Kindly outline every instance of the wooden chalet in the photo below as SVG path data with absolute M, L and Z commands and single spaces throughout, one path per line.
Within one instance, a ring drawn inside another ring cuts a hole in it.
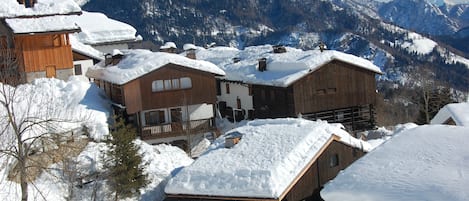
M 368 143 L 362 141 L 359 146 L 346 142 L 348 137 L 339 132 L 342 134 L 328 134 L 327 140 L 321 141 L 314 144 L 319 146 L 317 151 L 307 158 L 303 166 L 299 167 L 300 171 L 285 183 L 281 191 L 270 196 L 263 195 L 261 190 L 259 197 L 253 189 L 238 189 L 238 185 L 250 185 L 249 182 L 244 184 L 244 179 L 232 181 L 229 173 L 221 173 L 227 177 L 219 179 L 226 183 L 220 184 L 213 182 L 218 188 L 208 186 L 187 191 L 179 186 L 178 181 L 182 181 L 181 185 L 187 185 L 189 189 L 194 185 L 201 184 L 191 180 L 191 178 L 185 178 L 186 174 L 182 173 L 176 175 L 166 188 L 167 197 L 166 201 L 190 201 L 203 200 L 212 201 L 233 200 L 256 201 L 291 201 L 314 200 L 321 200 L 319 192 L 326 183 L 336 177 L 336 175 L 366 153 L 366 149 L 363 146 Z M 242 151 L 246 158 L 253 163 L 260 163 L 266 156 L 265 160 L 276 160 L 267 153 L 262 151 L 252 156 L 246 153 L 250 151 Z M 232 148 L 234 153 L 240 150 L 234 150 L 244 139 L 244 135 L 238 144 L 226 151 L 219 157 L 223 157 L 225 161 L 235 160 L 230 152 Z M 235 175 L 241 172 L 248 172 L 249 167 L 245 168 L 242 162 L 240 166 L 232 169 L 227 168 L 226 172 L 235 171 L 230 173 Z M 253 183 L 274 186 L 279 184 L 269 184 L 269 182 L 265 183 L 261 180 L 266 178 L 257 175 L 251 175 L 251 179 Z M 261 129 L 256 135 L 263 134 L 267 135 L 288 134 L 284 133 L 272 131 L 267 128 L 263 133 Z M 189 172 L 198 171 L 198 164 L 203 162 L 196 161 L 193 165 L 184 168 Z M 295 161 L 288 160 L 288 172 L 292 171 L 296 168 L 291 166 Z M 217 177 L 217 169 L 215 168 L 213 173 L 207 173 L 206 177 Z M 220 162 L 219 166 L 228 167 L 231 162 Z M 261 146 L 268 150 L 272 143 L 267 142 Z M 313 135 L 320 136 L 324 134 L 315 130 Z M 225 190 L 211 192 L 204 189 L 219 189 Z M 193 175 L 196 178 L 203 177 L 205 173 Z M 283 178 L 271 178 L 271 182 L 279 180 L 283 180 Z M 303 132 L 307 133 L 309 129 L 315 129 L 308 126 Z M 261 170 L 249 170 L 254 174 L 258 171 L 262 172 Z M 286 126 L 291 129 L 291 132 L 296 132 L 295 128 Z M 263 165 L 257 164 L 247 165 L 257 167 Z M 268 120 L 267 123 L 270 123 L 278 120 Z M 255 157 L 257 160 L 249 160 L 250 157 Z M 278 142 L 273 136 L 271 140 Z M 279 171 L 276 166 L 274 172 Z M 356 142 L 361 142 L 356 139 L 353 138 Z M 243 149 L 248 149 L 243 145 Z M 200 159 L 208 156 L 202 156 Z M 273 175 L 278 176 L 282 177 L 282 175 Z M 232 188 L 232 190 L 224 188 Z M 278 163 L 282 164 L 280 160 Z
M 216 97 L 215 75 L 224 75 L 223 71 L 211 63 L 193 60 L 179 55 L 159 52 L 152 52 L 145 50 L 127 50 L 120 54 L 116 54 L 111 57 L 107 56 L 105 62 L 101 62 L 102 66 L 98 65 L 89 69 L 87 76 L 94 79 L 95 83 L 104 90 L 113 102 L 116 109 L 124 113 L 129 121 L 134 123 L 140 133 L 140 137 L 151 144 L 165 142 L 183 141 L 186 146 L 195 135 L 215 131 L 215 124 L 214 120 Z M 137 57 L 139 61 L 132 62 Z
M 4 63 L 1 65 L 2 72 L 9 71 L 10 75 L 9 80 L 1 80 L 10 83 L 19 83 L 30 82 L 36 78 L 46 77 L 49 78 L 54 77 L 60 79 L 68 79 L 69 76 L 74 75 L 74 70 L 72 50 L 69 39 L 69 34 L 80 30 L 78 26 L 71 24 L 68 20 L 71 15 L 76 15 L 82 13 L 77 4 L 76 8 L 72 9 L 67 13 L 62 10 L 58 11 L 54 11 L 54 7 L 49 11 L 42 11 L 38 13 L 27 13 L 23 14 L 20 12 L 15 15 L 0 15 L 0 41 L 1 45 L 0 54 Z M 18 5 L 22 5 L 26 8 L 34 7 L 36 1 L 31 0 L 14 1 L 8 0 L 1 6 L 6 6 L 14 4 Z M 58 4 L 53 6 L 60 6 L 60 2 Z
M 304 118 L 314 120 L 319 119 L 341 123 L 351 131 L 358 131 L 375 127 L 375 108 L 377 95 L 375 75 L 382 74 L 378 67 L 366 60 L 352 55 L 330 50 L 315 50 L 289 53 L 288 48 L 283 47 L 259 46 L 257 51 L 249 50 L 244 51 L 256 54 L 243 59 L 234 55 L 228 56 L 235 56 L 232 63 L 226 63 L 219 64 L 225 69 L 227 76 L 218 78 L 217 92 L 219 109 L 222 115 L 229 118 L 233 118 L 237 121 L 244 119 L 293 117 L 300 115 Z M 207 61 L 211 61 L 211 56 L 205 56 Z M 215 55 L 213 61 L 221 60 Z

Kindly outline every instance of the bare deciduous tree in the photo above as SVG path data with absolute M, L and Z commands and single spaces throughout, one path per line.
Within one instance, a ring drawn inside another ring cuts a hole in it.
M 22 85 L 25 79 L 14 50 L 9 48 L 4 39 L 0 41 L 0 140 L 0 157 L 5 157 L 15 163 L 5 165 L 15 166 L 10 170 L 17 171 L 13 179 L 18 182 L 21 188 L 21 200 L 28 201 L 28 184 L 34 181 L 32 173 L 28 171 L 34 168 L 44 169 L 47 168 L 36 159 L 32 157 L 39 152 L 44 152 L 44 145 L 54 146 L 56 138 L 70 132 L 72 127 L 86 118 L 72 119 L 78 115 L 71 111 L 60 109 L 64 106 L 56 102 L 52 94 L 47 95 L 41 94 L 35 89 L 26 85 Z

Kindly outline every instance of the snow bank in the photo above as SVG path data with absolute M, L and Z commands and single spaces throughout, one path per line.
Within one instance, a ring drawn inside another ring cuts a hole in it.
M 464 102 L 466 103 L 458 103 L 450 104 L 446 105 L 442 108 L 439 111 L 431 121 L 431 124 L 444 124 L 449 118 L 453 119 L 458 126 L 469 126 L 469 102 Z
M 136 35 L 137 30 L 133 27 L 125 23 L 108 18 L 107 16 L 101 13 L 93 12 L 89 12 L 83 11 L 83 14 L 78 16 L 73 16 L 68 23 L 73 24 L 77 24 L 81 28 L 81 32 L 75 34 L 79 41 L 86 44 L 97 44 L 110 42 L 123 41 L 134 41 L 139 39 Z
M 344 200 L 358 201 L 379 200 L 387 201 L 410 200 L 426 200 L 430 201 L 449 200 L 467 200 L 469 193 L 467 189 L 469 182 L 467 175 L 469 175 L 469 147 L 464 143 L 469 132 L 469 128 L 452 126 L 432 125 L 430 126 L 422 126 L 407 130 L 397 135 L 383 144 L 354 163 L 325 186 L 321 193 L 321 197 L 327 201 Z
M 81 12 L 81 7 L 80 9 L 79 5 L 72 0 L 37 0 L 33 8 L 27 8 L 23 5 L 19 4 L 17 0 L 3 0 L 0 4 L 0 18 L 9 18 L 21 16 L 31 16 L 50 15 L 65 14 Z
M 191 165 L 185 168 L 170 180 L 164 191 L 169 194 L 180 194 L 199 195 L 245 197 L 270 198 L 278 198 L 298 174 L 334 134 L 340 136 L 342 141 L 353 146 L 366 149 L 370 146 L 365 142 L 356 139 L 340 128 L 340 124 L 331 124 L 321 121 L 314 122 L 302 119 L 285 118 L 287 119 L 272 119 L 251 121 L 245 126 L 240 127 L 217 139 L 207 152 L 201 156 Z M 224 141 L 227 136 L 242 134 L 242 140 L 232 148 L 224 148 Z
M 117 65 L 103 67 L 104 63 L 102 62 L 89 69 L 87 73 L 88 77 L 104 80 L 116 84 L 124 84 L 170 63 L 183 66 L 190 68 L 220 75 L 225 75 L 225 72 L 212 63 L 205 61 L 194 60 L 180 55 L 161 52 L 152 52 L 148 50 L 122 50 L 124 57 Z
M 13 106 L 17 122 L 26 122 L 33 117 L 42 120 L 51 119 L 55 120 L 44 128 L 38 125 L 34 126 L 25 133 L 24 138 L 33 137 L 47 131 L 45 129 L 55 132 L 67 131 L 83 127 L 88 127 L 90 137 L 99 140 L 103 139 L 108 133 L 107 119 L 110 117 L 110 104 L 102 90 L 90 83 L 84 77 L 77 76 L 71 77 L 68 82 L 56 79 L 46 79 L 48 78 L 37 79 L 30 84 L 19 85 L 16 89 Z M 0 88 L 5 87 L 10 94 L 15 88 L 0 83 Z M 2 129 L 8 122 L 0 121 Z M 0 114 L 4 115 L 6 111 L 1 107 Z
M 44 32 L 65 31 L 78 31 L 79 27 L 75 24 L 70 22 L 71 16 L 47 16 L 49 17 L 31 18 L 20 18 L 6 19 L 6 22 L 13 32 L 17 34 L 26 33 L 40 33 Z
M 379 67 L 367 60 L 353 55 L 331 50 L 326 50 L 322 52 L 319 50 L 313 50 L 305 51 L 298 49 L 286 47 L 287 52 L 283 53 L 273 53 L 271 44 L 270 45 L 256 46 L 248 47 L 243 50 L 225 47 L 216 47 L 207 49 L 197 48 L 196 54 L 198 59 L 209 61 L 221 67 L 227 74 L 225 78 L 229 80 L 242 81 L 247 83 L 286 87 L 306 75 L 318 69 L 325 64 L 334 60 L 338 60 L 378 73 L 382 73 Z M 267 61 L 267 70 L 263 72 L 258 71 L 258 60 L 265 57 Z M 233 61 L 234 57 L 240 60 L 236 64 Z

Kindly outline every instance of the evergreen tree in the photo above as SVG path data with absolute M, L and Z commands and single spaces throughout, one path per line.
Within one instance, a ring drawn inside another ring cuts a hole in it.
M 107 154 L 108 156 L 105 162 L 105 165 L 109 172 L 109 176 L 108 181 L 113 192 L 115 192 L 115 200 L 132 197 L 132 196 L 139 195 L 139 189 L 143 187 L 147 184 L 146 175 L 143 174 L 142 159 L 138 152 L 139 149 L 133 142 L 136 136 L 136 130 L 130 125 L 126 124 L 123 118 L 115 118 L 115 123 L 111 131 L 112 139 L 107 142 L 110 143 L 111 147 Z

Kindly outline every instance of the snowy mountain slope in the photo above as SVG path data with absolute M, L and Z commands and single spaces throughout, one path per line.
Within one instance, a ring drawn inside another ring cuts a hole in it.
M 443 38 L 437 38 L 422 34 L 416 35 L 412 32 L 382 21 L 378 11 L 381 6 L 392 3 L 395 1 L 382 2 L 371 0 L 333 0 L 321 1 L 307 0 L 303 1 L 273 0 L 266 2 L 255 0 L 240 0 L 212 1 L 208 0 L 180 1 L 147 0 L 143 1 L 131 0 L 117 0 L 112 10 L 104 0 L 92 0 L 83 6 L 84 10 L 104 12 L 110 17 L 126 22 L 136 27 L 146 40 L 150 40 L 157 44 L 162 44 L 166 41 L 175 41 L 179 47 L 186 43 L 194 43 L 200 46 L 214 42 L 223 46 L 231 46 L 243 49 L 247 46 L 267 44 L 282 44 L 304 49 L 315 49 L 321 41 L 331 49 L 342 51 L 371 60 L 385 71 L 386 80 L 399 81 L 403 74 L 413 73 L 412 68 L 416 66 L 428 66 L 442 74 L 438 78 L 449 82 L 451 87 L 466 90 L 469 82 L 465 75 L 469 75 L 468 65 L 465 58 L 469 52 L 462 52 L 454 49 L 465 50 L 463 39 L 454 40 L 453 35 L 448 38 L 453 43 L 445 45 Z M 453 74 L 462 76 L 455 79 L 449 79 Z M 431 23 L 431 18 L 422 15 L 421 19 L 427 19 Z M 459 60 L 462 64 L 453 63 Z M 434 10 L 436 6 L 432 6 L 430 10 Z M 415 3 L 407 5 L 421 5 Z M 423 46 L 418 46 L 422 44 L 430 44 Z M 415 0 L 411 2 L 423 2 Z M 422 5 L 428 5 L 424 1 Z

